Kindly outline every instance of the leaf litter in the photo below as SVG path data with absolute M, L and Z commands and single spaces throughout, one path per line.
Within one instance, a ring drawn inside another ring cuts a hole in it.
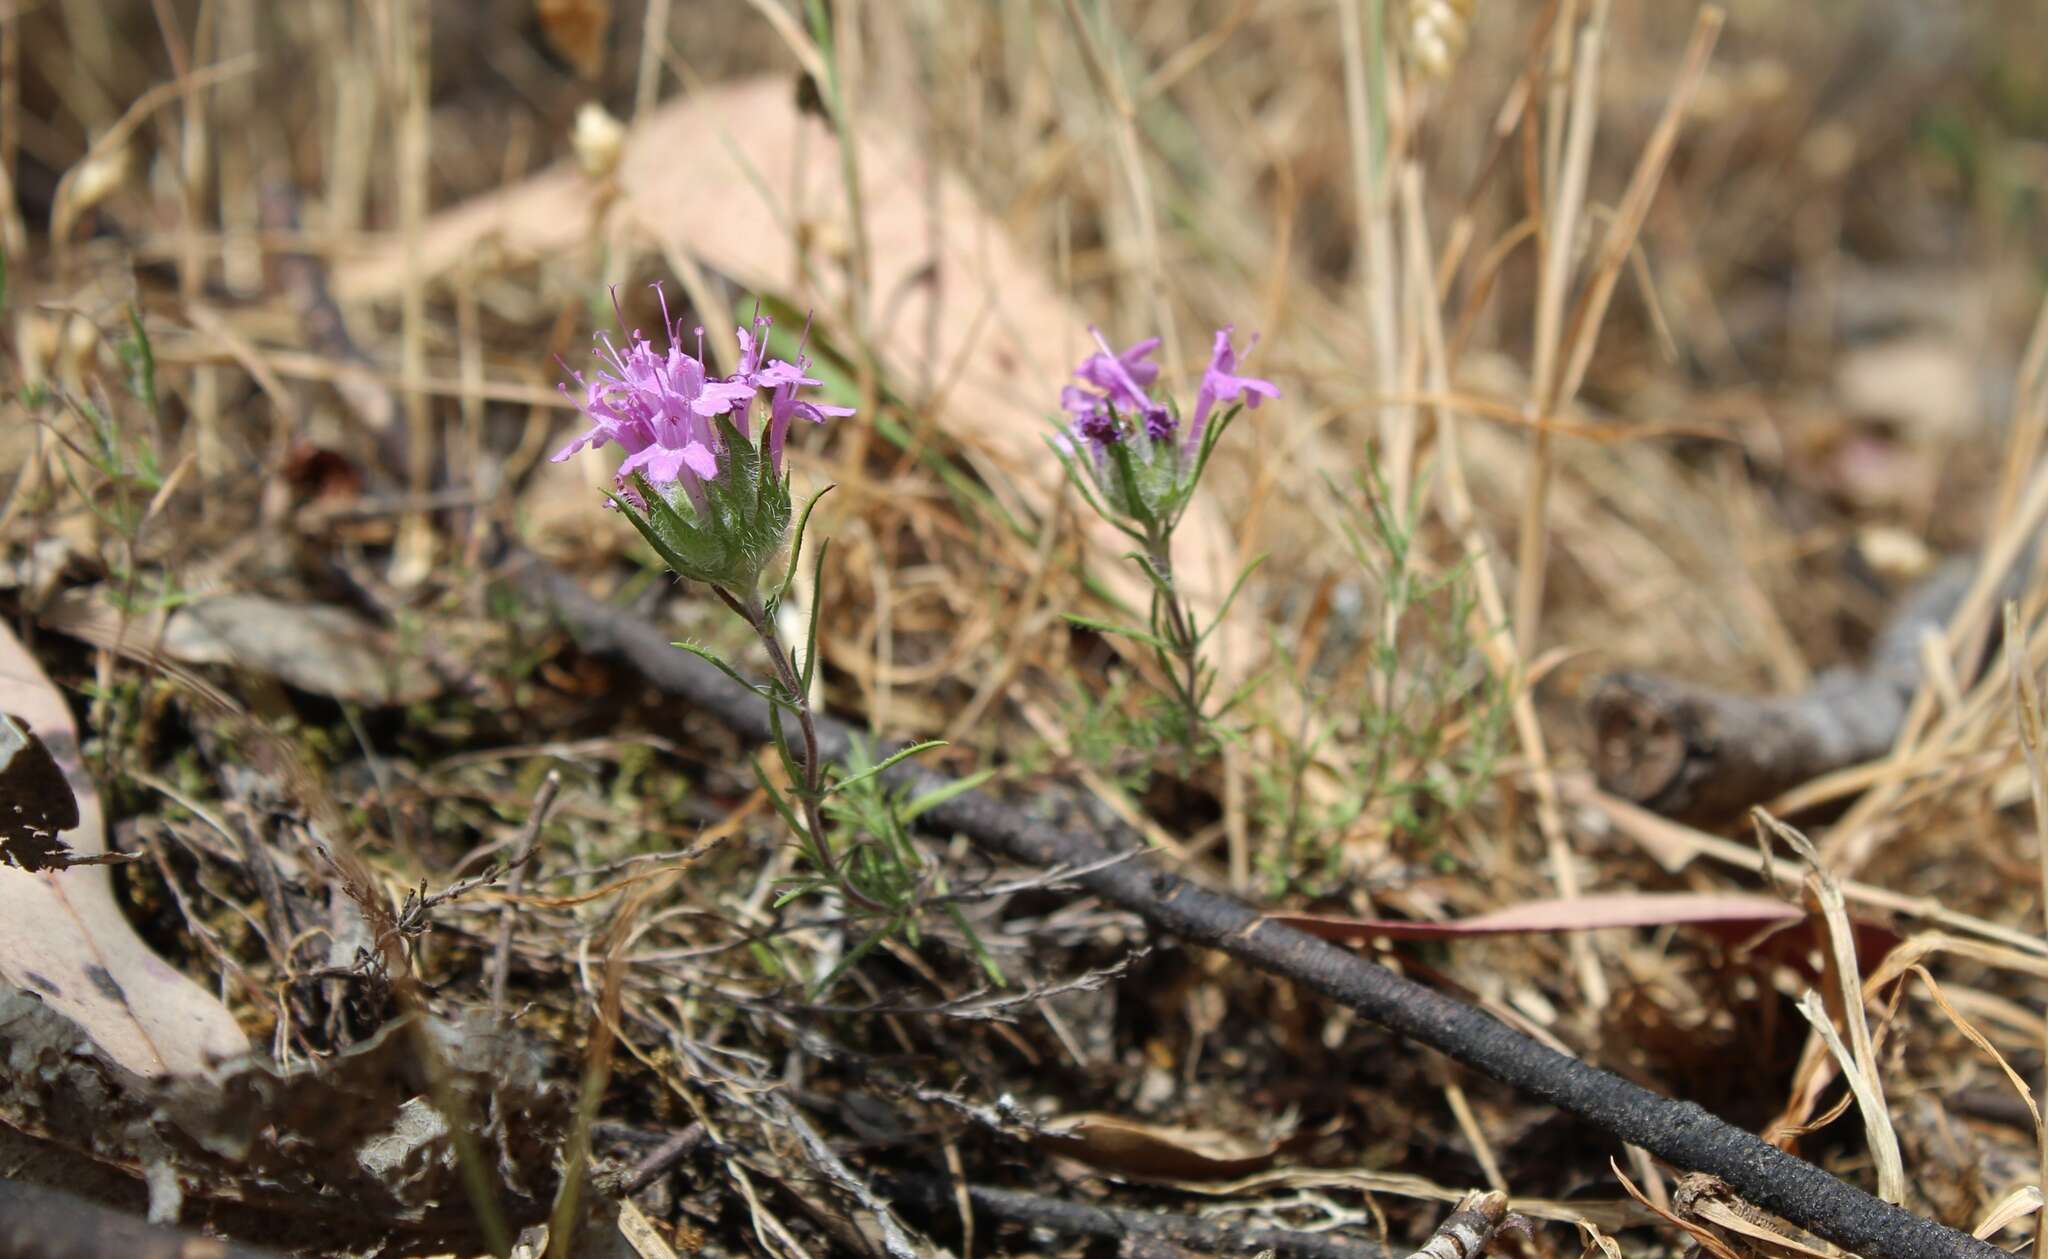
M 1099 834 L 1158 837 L 1179 870 L 1257 900 L 1272 920 L 1364 944 L 1536 1036 L 1708 1106 L 1857 1179 L 1874 1116 L 1844 1123 L 1843 1073 L 1880 1076 L 1915 1210 L 2006 1229 L 2038 1203 L 2037 1124 L 1993 1104 L 2038 1071 L 2039 946 L 2027 760 L 2007 687 L 2039 670 L 2044 635 L 2005 634 L 1995 591 L 1954 617 L 1881 754 L 1785 785 L 1845 901 L 1828 930 L 1770 883 L 1784 860 L 1586 787 L 1570 701 L 1600 669 L 1668 670 L 1733 695 L 1796 694 L 1834 663 L 1862 660 L 1901 592 L 1855 541 L 1888 530 L 2009 566 L 2038 518 L 2042 374 L 2025 267 L 1918 262 L 1929 223 L 1978 224 L 1943 153 L 1915 147 L 1914 101 L 1948 98 L 1920 59 L 1995 58 L 1949 24 L 1905 40 L 1873 14 L 1853 45 L 1787 11 L 1717 55 L 1637 238 L 1579 402 L 1541 418 L 1552 460 L 1541 652 L 1526 662 L 1472 609 L 1389 611 L 1330 537 L 1372 437 L 1411 433 L 1418 457 L 1393 480 L 1446 495 L 1406 541 L 1432 581 L 1515 553 L 1532 459 L 1520 416 L 1534 300 L 1516 239 L 1545 239 L 1509 168 L 1526 157 L 1550 215 L 1569 119 L 1598 115 L 1586 204 L 1619 197 L 1669 91 L 1673 54 L 1621 6 L 1570 6 L 1576 31 L 1509 14 L 1421 41 L 1457 80 L 1386 82 L 1414 108 L 1415 218 L 1345 112 L 1346 41 L 1331 14 L 1235 12 L 1208 33 L 1075 16 L 1023 53 L 1003 9 L 936 27 L 891 11 L 836 48 L 771 5 L 723 30 L 662 4 L 689 37 L 633 63 L 634 17 L 602 5 L 537 5 L 538 32 L 452 13 L 379 34 L 286 11 L 201 42 L 270 41 L 321 56 L 196 73 L 170 93 L 122 49 L 80 53 L 134 110 L 69 181 L 63 272 L 7 254 L 21 378 L 46 390 L 0 470 L 0 604 L 41 658 L 0 637 L 7 867 L 0 870 L 6 1125 L 134 1173 L 161 1217 L 228 1227 L 227 1204 L 321 1220 L 301 1253 L 484 1249 L 494 1211 L 514 1235 L 550 1214 L 579 1101 L 608 1175 L 656 1159 L 631 1201 L 586 1212 L 641 1253 L 906 1249 L 1042 1254 L 1067 1242 L 951 1204 L 990 1184 L 1028 1186 L 1045 1202 L 1228 1212 L 1311 1236 L 1420 1242 L 1491 1175 L 1537 1218 L 1594 1220 L 1610 1253 L 1669 1246 L 1623 1191 L 1737 1249 L 1791 1235 L 1695 1193 L 1693 1217 L 1648 1157 L 1609 1171 L 1606 1144 L 1546 1108 L 1072 893 L 1061 872 L 1014 871 L 933 840 L 953 919 L 909 943 L 779 891 L 794 867 L 735 742 L 506 594 L 491 531 L 517 530 L 669 638 L 717 631 L 690 596 L 635 568 L 591 487 L 536 464 L 561 436 L 548 352 L 575 357 L 605 281 L 644 320 L 639 282 L 672 272 L 711 332 L 759 293 L 782 314 L 811 310 L 838 389 L 898 426 L 888 438 L 843 438 L 806 473 L 836 481 L 833 572 L 797 600 L 820 609 L 825 703 L 895 736 L 949 738 L 949 769 L 1002 768 L 998 789 Z M 1116 550 L 1078 545 L 1042 435 L 1089 311 L 1123 340 L 1162 307 L 1252 321 L 1301 406 L 1227 461 L 1188 562 L 1214 608 L 1240 553 L 1274 552 L 1233 612 L 1233 663 L 1254 687 L 1245 741 L 1212 766 L 1169 764 L 1121 659 L 1065 613 L 1119 620 Z M 268 99 L 320 116 L 304 215 L 251 236 L 260 192 L 241 145 L 219 145 L 220 211 L 107 175 L 177 98 L 223 137 Z M 1443 745 L 1404 744 L 1360 794 L 1383 699 L 1469 680 L 1426 654 L 1459 617 L 1500 677 L 1525 667 L 1546 741 L 1466 762 L 1493 718 L 1448 703 Z M 90 416 L 116 416 L 177 471 L 139 489 L 86 459 Z M 1811 96 L 1774 46 L 1859 71 L 1842 97 Z M 1390 242 L 1451 260 L 1440 283 L 1389 288 Z M 1389 330 L 1356 308 L 1361 282 L 1394 316 L 1393 381 L 1358 364 Z M 946 1176 L 940 1209 L 890 1205 L 902 1171 Z M 30 76 L 24 104 L 39 119 L 94 105 Z M 597 81 L 634 111 L 566 133 Z M 518 90 L 470 81 L 449 50 L 481 49 Z M 1605 37 L 1599 81 L 1575 96 L 1571 50 Z M 26 164 L 42 175 L 70 122 L 32 132 Z M 73 36 L 34 10 L 13 33 L 69 50 Z M 398 537 L 425 538 L 438 567 L 392 566 Z M 1547 756 L 1560 768 L 1559 813 L 1536 827 Z M 866 69 L 802 91 L 787 64 Z M 1961 226 L 1958 251 L 2001 261 L 2002 244 Z M 1998 109 L 1968 102 L 1998 153 Z M 1375 668 L 1389 635 L 1419 654 Z M 1101 154 L 1138 152 L 1137 185 Z

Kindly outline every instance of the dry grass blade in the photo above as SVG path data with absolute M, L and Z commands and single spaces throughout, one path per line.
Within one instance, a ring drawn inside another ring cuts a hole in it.
M 1637 239 L 1677 141 L 1679 131 L 1699 91 L 1727 14 L 1715 4 L 1702 5 L 1663 112 L 1631 177 L 1592 267 L 1590 279 L 1564 335 L 1564 372 L 1544 409 L 1547 414 L 1568 406 L 1580 391 L 1621 270 L 1635 251 Z
M 2043 1193 L 2038 1185 L 2022 1185 L 2014 1188 L 1988 1209 L 1972 1230 L 1973 1235 L 1988 1240 L 2014 1223 L 2040 1211 L 2043 1204 Z
M 1816 849 L 1806 837 L 1758 808 L 1751 814 L 1761 842 L 1767 845 L 1770 833 L 1784 841 L 1809 864 L 1808 888 L 1828 925 L 1830 972 L 1840 1016 L 1849 1034 L 1849 1051 L 1844 1051 L 1817 993 L 1809 992 L 1799 1009 L 1811 1021 L 1820 1016 L 1814 1027 L 1842 1063 L 1856 1095 L 1877 1174 L 1879 1196 L 1888 1202 L 1904 1202 L 1907 1183 L 1899 1143 L 1885 1099 L 1885 1090 L 1870 1031 L 1854 937 L 1841 888 L 1823 864 Z
M 2011 673 L 2017 730 L 2025 761 L 2034 819 L 2044 920 L 2048 920 L 2048 749 L 2043 748 L 2045 710 L 2034 673 L 2026 626 L 2016 603 L 2009 601 L 2003 606 L 2007 659 Z M 2034 1123 L 2038 1157 L 2039 1187 L 2048 1186 L 2048 1128 L 2043 1125 L 2039 1109 L 2030 1097 L 2026 1098 Z M 2048 1223 L 2036 1228 L 2036 1258 L 2048 1253 Z
M 1555 109 L 1545 117 L 1556 134 L 1566 135 L 1561 161 L 1552 161 L 1547 170 L 1549 195 L 1541 209 L 1539 237 L 1542 247 L 1535 315 L 1530 407 L 1533 415 L 1554 414 L 1559 408 L 1559 377 L 1565 305 L 1572 287 L 1573 264 L 1599 109 L 1597 94 L 1600 58 L 1611 0 L 1595 0 L 1592 14 L 1579 32 L 1562 34 L 1558 50 L 1571 49 L 1571 90 L 1563 117 Z M 1514 624 L 1519 653 L 1525 660 L 1534 654 L 1541 615 L 1548 546 L 1548 500 L 1553 469 L 1550 433 L 1540 427 L 1535 434 L 1518 538 Z
M 1861 1068 L 1855 1055 L 1842 1041 L 1834 1026 L 1828 1005 L 1818 991 L 1809 990 L 1797 1008 L 1825 1044 L 1855 1097 L 1879 1172 L 1881 1196 L 1902 1193 L 1903 1165 L 1898 1150 L 1896 1134 L 1891 1126 L 1882 1095 Z

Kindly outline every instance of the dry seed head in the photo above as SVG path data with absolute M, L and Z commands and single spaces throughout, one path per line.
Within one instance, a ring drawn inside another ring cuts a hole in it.
M 594 178 L 601 179 L 611 174 L 620 160 L 626 127 L 599 104 L 593 101 L 584 103 L 576 115 L 572 143 L 579 163 L 587 174 Z
M 1407 0 L 1398 29 L 1409 57 L 1424 73 L 1437 78 L 1446 77 L 1455 66 L 1467 44 L 1474 0 Z

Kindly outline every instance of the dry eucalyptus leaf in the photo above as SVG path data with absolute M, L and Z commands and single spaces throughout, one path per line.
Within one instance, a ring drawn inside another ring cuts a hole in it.
M 1104 1113 L 1085 1113 L 1048 1121 L 1031 1139 L 1041 1147 L 1099 1169 L 1123 1175 L 1156 1180 L 1199 1180 L 1241 1176 L 1269 1167 L 1288 1144 L 1282 1140 L 1254 1140 L 1223 1132 L 1173 1125 L 1151 1124 Z
M 855 277 L 854 241 L 834 132 L 822 119 L 802 111 L 786 76 L 734 80 L 655 110 L 631 130 L 611 180 L 593 180 L 570 163 L 437 214 L 421 235 L 416 256 L 395 242 L 338 267 L 333 288 L 343 301 L 392 299 L 417 267 L 429 276 L 448 275 L 488 255 L 510 266 L 575 255 L 620 234 L 666 256 L 689 258 L 749 291 L 775 294 L 826 319 L 844 308 Z M 1062 491 L 1063 471 L 1048 444 L 1062 383 L 1091 348 L 1084 319 L 973 195 L 958 173 L 935 165 L 911 130 L 872 113 L 860 119 L 857 147 L 860 193 L 869 234 L 871 314 L 875 347 L 894 387 L 927 403 L 930 420 L 958 441 L 1004 505 L 1043 515 Z M 1235 575 L 1236 557 L 1212 504 L 1198 497 L 1177 534 L 1176 573 L 1200 618 L 1207 620 Z M 537 527 L 561 530 L 597 518 L 604 500 L 573 471 L 563 468 L 544 479 L 569 502 L 526 504 Z M 1088 526 L 1102 576 L 1121 597 L 1142 609 L 1150 588 L 1124 556 L 1129 540 L 1092 518 Z M 1218 645 L 1225 691 L 1249 663 L 1249 634 Z
M 1617 892 L 1527 901 L 1464 919 L 1437 921 L 1367 919 L 1344 916 L 1274 913 L 1264 919 L 1326 940 L 1355 943 L 1373 940 L 1436 940 L 1487 936 L 1544 935 L 1602 929 L 1685 926 L 1715 937 L 1727 945 L 1801 969 L 1821 937 L 1815 934 L 1816 923 L 1803 907 L 1770 897 L 1740 893 L 1705 893 Z M 1897 932 L 1877 921 L 1859 920 L 1852 925 L 1857 951 L 1866 966 L 1873 966 L 1901 942 Z
M 0 981 L 34 995 L 83 1029 L 106 1056 L 140 1077 L 197 1070 L 218 1059 L 246 1052 L 248 1043 L 225 1005 L 155 955 L 133 930 L 115 902 L 106 870 L 92 867 L 37 872 L 0 866 Z M 91 859 L 106 853 L 102 814 L 96 794 L 80 763 L 78 733 L 65 700 L 6 624 L 0 622 L 0 688 L 10 711 L 39 736 L 76 797 L 76 824 L 56 836 L 75 855 Z
M 187 603 L 171 615 L 160 644 L 166 654 L 185 663 L 229 666 L 263 671 L 298 689 L 336 699 L 381 706 L 399 706 L 434 697 L 442 687 L 429 669 L 416 657 L 400 650 L 390 634 L 345 610 L 333 606 L 290 602 L 256 594 L 222 594 Z
M 293 1197 L 306 1217 L 327 1217 L 336 1244 L 365 1244 L 394 1222 L 474 1223 L 449 1122 L 430 1099 L 454 1099 L 498 1202 L 516 1219 L 542 1215 L 555 1189 L 557 1155 L 569 1123 L 574 1091 L 550 1082 L 551 1065 L 529 1044 L 508 1032 L 411 1016 L 313 1067 L 281 1072 L 259 1056 L 243 1054 L 203 1069 L 150 1080 L 122 1068 L 82 1028 L 30 993 L 0 989 L 0 1074 L 11 1086 L 0 1093 L 0 1129 L 14 1128 L 110 1166 L 141 1170 L 168 1193 L 231 1199 L 249 1191 Z
M 254 1054 L 164 1083 L 154 1090 L 155 1119 L 170 1126 L 231 1175 L 298 1187 L 331 1203 L 373 1208 L 379 1220 L 418 1220 L 470 1211 L 450 1119 L 437 1105 L 451 1099 L 490 1166 L 494 1193 L 515 1215 L 532 1217 L 554 1191 L 555 1161 L 570 1120 L 571 1091 L 551 1081 L 550 1067 L 537 1049 L 513 1031 L 479 1024 L 460 1025 L 411 1014 L 385 1025 L 375 1036 L 309 1069 L 282 1072 Z

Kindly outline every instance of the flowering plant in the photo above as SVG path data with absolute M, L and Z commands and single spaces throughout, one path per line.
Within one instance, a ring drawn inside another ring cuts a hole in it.
M 1218 440 L 1240 409 L 1280 395 L 1271 382 L 1235 374 L 1236 357 L 1228 326 L 1216 331 L 1211 360 L 1204 373 L 1191 418 L 1183 429 L 1176 407 L 1155 400 L 1146 392 L 1156 383 L 1160 368 L 1147 360 L 1161 343 L 1157 336 L 1139 342 L 1121 352 L 1114 352 L 1098 330 L 1091 329 L 1100 348 L 1074 372 L 1089 388 L 1067 385 L 1060 396 L 1069 428 L 1054 440 L 1070 470 L 1080 461 L 1100 498 L 1095 504 L 1107 519 L 1138 541 L 1148 542 L 1153 533 L 1170 534 L 1184 510 Z M 1218 416 L 1218 403 L 1237 403 Z
M 817 656 L 817 606 L 814 602 L 801 655 L 783 643 L 776 613 L 793 580 L 809 516 L 823 490 L 795 514 L 783 455 L 790 428 L 800 418 L 816 425 L 854 410 L 800 398 L 800 390 L 821 386 L 800 347 L 792 361 L 767 357 L 771 321 L 760 316 L 736 331 L 741 354 L 734 374 L 715 378 L 706 367 L 700 327 L 695 354 L 685 351 L 663 300 L 665 350 L 634 330 L 622 349 L 602 335 L 591 374 L 573 373 L 588 428 L 552 457 L 560 462 L 584 449 L 616 444 L 626 452 L 615 473 L 611 499 L 676 574 L 704 583 L 751 627 L 768 654 L 772 679 L 758 684 L 703 647 L 679 642 L 768 703 L 773 744 L 785 770 L 786 789 L 756 767 L 756 775 L 817 873 L 799 877 L 782 899 L 828 889 L 885 926 L 819 981 L 822 989 L 890 930 L 911 933 L 932 877 L 908 839 L 908 822 L 930 799 L 899 800 L 880 777 L 898 762 L 939 743 L 917 743 L 877 760 L 857 745 L 849 766 L 825 766 L 810 695 Z M 955 906 L 947 908 L 994 979 L 1002 978 Z M 779 581 L 764 591 L 764 578 L 787 542 L 790 560 Z M 825 548 L 819 546 L 816 566 L 821 577 Z M 796 722 L 795 738 L 785 729 L 785 716 Z M 828 821 L 839 822 L 837 848 Z
M 765 358 L 769 319 L 756 316 L 752 330 L 736 329 L 741 351 L 738 369 L 730 378 L 711 377 L 704 362 L 701 327 L 697 331 L 697 354 L 685 353 L 663 299 L 667 349 L 660 351 L 635 329 L 623 350 L 602 336 L 598 369 L 574 377 L 583 397 L 577 408 L 591 420 L 590 427 L 552 457 L 557 463 L 586 448 L 616 443 L 627 453 L 616 471 L 614 500 L 673 571 L 746 601 L 755 597 L 762 577 L 787 539 L 792 516 L 789 480 L 783 469 L 783 450 L 792 422 L 799 417 L 814 423 L 853 413 L 852 408 L 824 405 L 798 398 L 799 389 L 821 384 L 806 374 L 810 360 L 799 350 L 795 362 Z M 763 399 L 767 410 L 755 437 L 753 415 Z
M 1135 557 L 1153 587 L 1148 630 L 1073 617 L 1078 624 L 1142 641 L 1153 648 L 1183 719 L 1179 727 L 1183 745 L 1191 749 L 1197 733 L 1212 716 L 1206 705 L 1215 674 L 1200 659 L 1200 648 L 1251 570 L 1246 570 L 1208 628 L 1198 628 L 1174 580 L 1170 542 L 1220 437 L 1241 410 L 1280 396 L 1272 382 L 1239 374 L 1229 325 L 1217 330 L 1191 415 L 1184 426 L 1177 408 L 1152 396 L 1160 368 L 1149 360 L 1161 339 L 1147 338 L 1118 353 L 1092 328 L 1099 349 L 1074 372 L 1083 385 L 1067 385 L 1060 395 L 1068 426 L 1051 440 L 1072 481 L 1097 513 L 1144 548 Z

